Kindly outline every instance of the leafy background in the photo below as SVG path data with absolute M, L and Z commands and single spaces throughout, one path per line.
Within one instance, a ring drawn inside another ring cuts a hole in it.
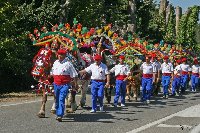
M 121 28 L 133 21 L 130 18 L 131 15 L 129 2 L 132 2 L 128 0 L 54 0 L 1 0 L 0 5 L 0 82 L 0 93 L 29 90 L 31 85 L 35 83 L 30 73 L 32 66 L 32 59 L 38 50 L 38 48 L 32 46 L 32 43 L 27 36 L 28 33 L 33 32 L 34 28 L 40 28 L 45 25 L 49 28 L 53 25 L 63 22 L 73 23 L 73 18 L 76 18 L 83 26 L 92 27 L 100 26 L 106 23 L 112 23 L 113 25 L 117 25 Z M 155 0 L 133 0 L 136 4 L 136 11 L 134 12 L 136 29 L 135 32 L 141 37 L 149 38 L 154 43 L 164 40 L 166 42 L 173 44 L 180 44 L 184 46 L 195 47 L 195 50 L 199 50 L 200 44 L 200 24 L 198 24 L 198 15 L 200 10 L 200 6 L 189 7 L 188 11 L 182 15 L 179 26 L 178 35 L 175 35 L 175 8 L 171 4 L 171 9 L 167 24 L 166 22 L 166 11 L 160 11 L 159 6 Z

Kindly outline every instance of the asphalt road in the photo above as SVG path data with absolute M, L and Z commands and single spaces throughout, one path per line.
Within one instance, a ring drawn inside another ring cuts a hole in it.
M 38 100 L 38 96 L 34 101 L 26 101 L 23 103 L 0 103 L 0 133 L 65 133 L 63 132 L 70 133 L 123 133 L 128 132 L 132 133 L 136 132 L 147 133 L 186 133 L 195 131 L 196 133 L 199 132 L 198 127 L 200 123 L 200 106 L 198 105 L 200 101 L 200 92 L 196 93 L 189 93 L 183 96 L 179 97 L 171 97 L 168 99 L 164 99 L 160 96 L 156 97 L 152 99 L 149 105 L 144 104 L 140 102 L 126 102 L 126 107 L 119 107 L 115 108 L 108 104 L 105 104 L 105 108 L 106 112 L 102 113 L 98 112 L 94 113 L 90 113 L 90 108 L 80 108 L 74 113 L 68 114 L 63 118 L 63 122 L 59 122 L 55 120 L 55 115 L 50 113 L 50 109 L 53 102 L 51 97 L 48 98 L 51 99 L 47 101 L 46 112 L 46 118 L 38 118 L 36 115 L 40 108 L 41 102 Z M 87 105 L 90 106 L 90 95 L 87 95 Z M 77 95 L 77 102 L 79 98 Z

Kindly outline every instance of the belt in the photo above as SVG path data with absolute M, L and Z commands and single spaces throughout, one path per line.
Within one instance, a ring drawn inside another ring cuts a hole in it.
M 192 73 L 192 75 L 199 76 L 199 73 Z
M 146 78 L 152 78 L 153 76 L 153 74 L 143 74 L 143 77 Z
M 186 71 L 182 71 L 182 75 L 187 75 L 189 73 Z
M 163 73 L 163 76 L 171 76 L 171 73 Z
M 180 75 L 174 75 L 174 77 L 179 78 L 180 78 Z
M 97 82 L 105 82 L 105 80 L 92 79 L 93 80 Z

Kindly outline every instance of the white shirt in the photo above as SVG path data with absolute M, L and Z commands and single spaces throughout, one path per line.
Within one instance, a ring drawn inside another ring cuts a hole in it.
M 161 69 L 162 73 L 172 73 L 173 71 L 173 67 L 172 63 L 168 63 L 170 62 L 166 63 L 164 62 L 163 64 L 162 62 Z
M 181 74 L 181 69 L 180 65 L 177 65 L 174 69 L 174 75 L 180 76 Z
M 200 73 L 200 66 L 198 65 L 192 65 L 192 73 Z
M 117 64 L 119 65 L 115 65 L 110 71 L 112 74 L 114 71 L 115 75 L 115 76 L 120 75 L 128 75 L 130 73 L 130 69 L 129 69 L 128 65 L 124 64 L 120 65 L 122 64 Z
M 86 72 L 91 73 L 91 79 L 101 80 L 105 80 L 106 79 L 106 75 L 110 73 L 109 72 L 108 69 L 106 65 L 102 63 L 98 66 L 96 63 L 94 63 L 92 64 L 86 68 L 85 67 Z
M 140 70 L 144 71 L 143 72 L 143 74 L 153 74 L 153 73 L 155 69 L 153 65 L 151 64 L 153 63 L 148 64 L 145 62 L 141 65 Z
M 55 61 L 52 68 L 51 73 L 51 75 L 70 75 L 71 78 L 77 77 L 78 75 L 78 74 L 73 66 L 70 62 L 65 59 L 61 62 L 58 60 Z
M 182 70 L 183 71 L 187 72 L 191 71 L 191 69 L 189 65 L 187 64 L 180 64 L 180 66 Z
M 156 62 L 152 62 L 153 68 L 154 69 L 153 72 L 157 72 L 161 70 L 161 64 L 159 62 L 155 61 Z

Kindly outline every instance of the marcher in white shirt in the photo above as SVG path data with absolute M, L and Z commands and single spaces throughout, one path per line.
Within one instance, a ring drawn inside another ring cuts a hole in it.
M 180 64 L 181 70 L 182 70 L 181 75 L 182 73 L 181 78 L 181 94 L 183 94 L 185 92 L 187 84 L 189 80 L 191 70 L 190 66 L 185 62 L 187 62 L 187 58 L 182 58 L 182 64 Z
M 181 76 L 181 67 L 180 66 L 181 60 L 180 59 L 176 60 L 176 64 L 175 62 L 176 65 L 174 69 L 174 73 L 172 79 L 173 79 L 172 84 L 172 92 L 171 96 L 175 96 L 177 92 L 178 95 L 179 93 L 180 86 Z
M 101 113 L 103 110 L 103 106 L 104 90 L 105 82 L 107 79 L 106 85 L 107 87 L 110 86 L 110 77 L 108 69 L 106 65 L 101 62 L 102 58 L 102 56 L 97 54 L 97 55 L 94 56 L 94 61 L 96 62 L 92 64 L 88 67 L 83 70 L 82 70 L 78 73 L 91 73 L 91 85 L 92 101 L 92 110 L 89 112 L 93 113 L 96 112 L 97 108 L 97 98 L 100 105 L 100 109 Z
M 114 66 L 110 71 L 112 73 L 114 72 L 115 73 L 116 81 L 115 88 L 116 88 L 114 100 L 114 106 L 116 107 L 118 103 L 119 98 L 121 95 L 121 107 L 124 107 L 125 105 L 126 88 L 127 80 L 127 76 L 131 75 L 130 74 L 130 70 L 129 67 L 125 64 L 124 63 L 125 57 L 121 55 L 119 58 L 119 61 L 120 63 Z
M 169 93 L 168 91 L 170 83 L 171 77 L 173 77 L 173 66 L 171 62 L 170 64 L 169 60 L 168 62 L 169 58 L 168 56 L 164 56 L 164 63 L 162 63 L 161 67 L 162 75 L 162 79 L 163 93 L 163 98 L 168 98 Z
M 196 92 L 196 89 L 198 85 L 199 81 L 200 72 L 200 68 L 199 63 L 197 59 L 194 59 L 193 65 L 192 66 L 191 81 L 191 91 Z
M 152 54 L 152 58 L 151 62 L 154 68 L 154 71 L 153 76 L 154 74 L 153 78 L 154 76 L 153 82 L 153 86 L 152 95 L 158 95 L 160 84 L 161 80 L 160 82 L 160 75 L 161 65 L 157 60 L 156 54 Z
M 54 92 L 56 99 L 55 104 L 57 119 L 58 121 L 62 121 L 62 118 L 64 114 L 65 106 L 65 99 L 68 93 L 68 91 L 70 87 L 70 82 L 74 79 L 75 88 L 78 89 L 77 82 L 78 73 L 76 71 L 72 64 L 65 59 L 66 55 L 66 50 L 62 49 L 61 49 L 57 51 L 58 58 L 59 59 L 55 61 L 52 68 L 51 75 L 53 76 L 54 80 Z
M 153 74 L 155 69 L 150 61 L 150 57 L 148 56 L 146 56 L 146 62 L 145 62 L 141 65 L 140 69 L 142 72 L 142 94 L 141 101 L 143 102 L 147 101 L 145 102 L 150 103 L 150 99 L 152 90 L 153 78 Z

